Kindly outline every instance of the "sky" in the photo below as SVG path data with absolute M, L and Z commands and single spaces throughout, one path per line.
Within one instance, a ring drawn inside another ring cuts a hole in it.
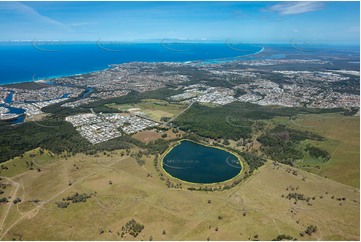
M 229 40 L 258 43 L 288 43 L 292 40 L 300 41 L 311 41 L 315 43 L 340 44 L 360 44 L 360 2 L 275 2 L 269 1 L 267 2 L 0 2 L 0 41 L 15 40 L 35 40 L 95 41 L 100 39 L 114 41 L 127 41 L 177 39 L 198 41 Z

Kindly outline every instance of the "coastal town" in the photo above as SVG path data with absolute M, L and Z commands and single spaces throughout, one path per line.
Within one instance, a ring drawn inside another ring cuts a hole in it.
M 252 103 L 265 106 L 270 105 L 276 105 L 290 107 L 299 107 L 318 108 L 322 109 L 360 107 L 359 87 L 351 84 L 359 81 L 360 74 L 358 71 L 337 69 L 333 70 L 310 71 L 300 70 L 268 70 L 244 68 L 240 66 L 248 65 L 260 68 L 271 65 L 278 66 L 282 69 L 283 65 L 287 65 L 287 69 L 292 65 L 297 66 L 303 64 L 320 66 L 329 64 L 330 61 L 311 59 L 306 60 L 298 59 L 271 59 L 261 60 L 255 59 L 225 63 L 197 65 L 193 63 L 142 63 L 138 62 L 114 65 L 107 69 L 86 74 L 51 79 L 51 82 L 43 81 L 36 82 L 37 88 L 26 88 L 8 85 L 0 87 L 0 104 L 23 110 L 25 115 L 29 117 L 43 113 L 42 108 L 59 103 L 62 108 L 76 108 L 100 100 L 115 98 L 125 96 L 131 92 L 137 92 L 142 93 L 167 87 L 177 91 L 177 94 L 168 97 L 168 101 L 184 103 L 209 103 L 215 105 L 225 105 L 236 101 Z M 9 117 L 3 109 L 0 119 L 6 119 Z M 199 75 L 205 76 L 205 79 L 199 79 Z M 194 85 L 194 78 L 200 80 Z M 119 134 L 115 131 L 114 136 Z
M 3 120 L 10 120 L 15 118 L 19 116 L 18 115 L 9 113 L 10 110 L 8 108 L 4 107 L 0 107 L 0 121 Z
M 209 103 L 223 105 L 236 101 L 255 103 L 263 106 L 270 105 L 276 105 L 288 107 L 330 108 L 337 108 L 341 107 L 346 108 L 359 106 L 360 99 L 359 95 L 348 93 L 343 93 L 332 90 L 331 83 L 337 83 L 349 80 L 351 76 L 344 76 L 340 74 L 344 72 L 298 71 L 274 71 L 273 73 L 281 74 L 288 82 L 281 85 L 272 81 L 267 79 L 257 71 L 226 71 L 210 70 L 215 76 L 233 86 L 232 88 L 218 87 L 212 87 L 202 84 L 191 85 L 183 88 L 184 92 L 173 96 L 168 99 L 175 101 Z M 254 79 L 246 83 L 238 84 L 239 79 Z M 359 72 L 347 72 L 348 75 L 352 75 L 359 78 Z M 242 95 L 236 95 L 238 89 Z M 357 93 L 357 86 L 355 89 Z

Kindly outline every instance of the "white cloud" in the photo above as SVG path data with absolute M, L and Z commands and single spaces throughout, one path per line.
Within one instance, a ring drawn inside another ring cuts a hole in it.
M 322 9 L 324 3 L 320 2 L 286 2 L 284 3 L 279 3 L 267 8 L 266 11 L 277 12 L 281 15 L 288 15 L 304 13 L 318 10 Z
M 43 15 L 34 9 L 22 3 L 18 2 L 8 2 L 0 5 L 0 10 L 8 10 L 17 12 L 26 16 L 30 18 L 34 21 L 38 21 L 47 24 L 64 28 L 68 29 L 69 27 L 66 25 L 60 22 L 49 17 Z
M 352 26 L 348 28 L 348 30 L 349 32 L 358 33 L 360 32 L 360 26 Z
M 85 26 L 94 25 L 97 23 L 95 22 L 76 22 L 68 24 L 73 27 L 80 27 Z

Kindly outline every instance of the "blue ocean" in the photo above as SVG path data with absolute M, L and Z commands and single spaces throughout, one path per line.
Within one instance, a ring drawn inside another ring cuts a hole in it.
M 157 43 L 136 43 L 132 44 L 128 43 L 104 42 L 84 43 L 56 42 L 29 42 L 19 43 L 0 43 L 0 85 L 10 83 L 23 82 L 49 78 L 53 77 L 80 74 L 100 70 L 108 68 L 112 64 L 118 64 L 130 62 L 173 62 L 208 61 L 252 55 L 262 50 L 262 46 L 247 45 L 231 43 L 210 43 L 206 44 L 190 43 L 163 42 Z

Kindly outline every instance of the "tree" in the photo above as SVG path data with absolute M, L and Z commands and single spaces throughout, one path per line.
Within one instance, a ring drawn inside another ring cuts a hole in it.
M 282 235 L 279 235 L 274 239 L 271 241 L 280 241 L 287 240 L 285 241 L 298 240 L 293 237 L 285 234 L 280 234 Z
M 317 231 L 317 226 L 311 225 L 309 225 L 305 231 L 305 233 L 309 235 L 309 236 L 313 234 L 311 233 L 316 233 Z

